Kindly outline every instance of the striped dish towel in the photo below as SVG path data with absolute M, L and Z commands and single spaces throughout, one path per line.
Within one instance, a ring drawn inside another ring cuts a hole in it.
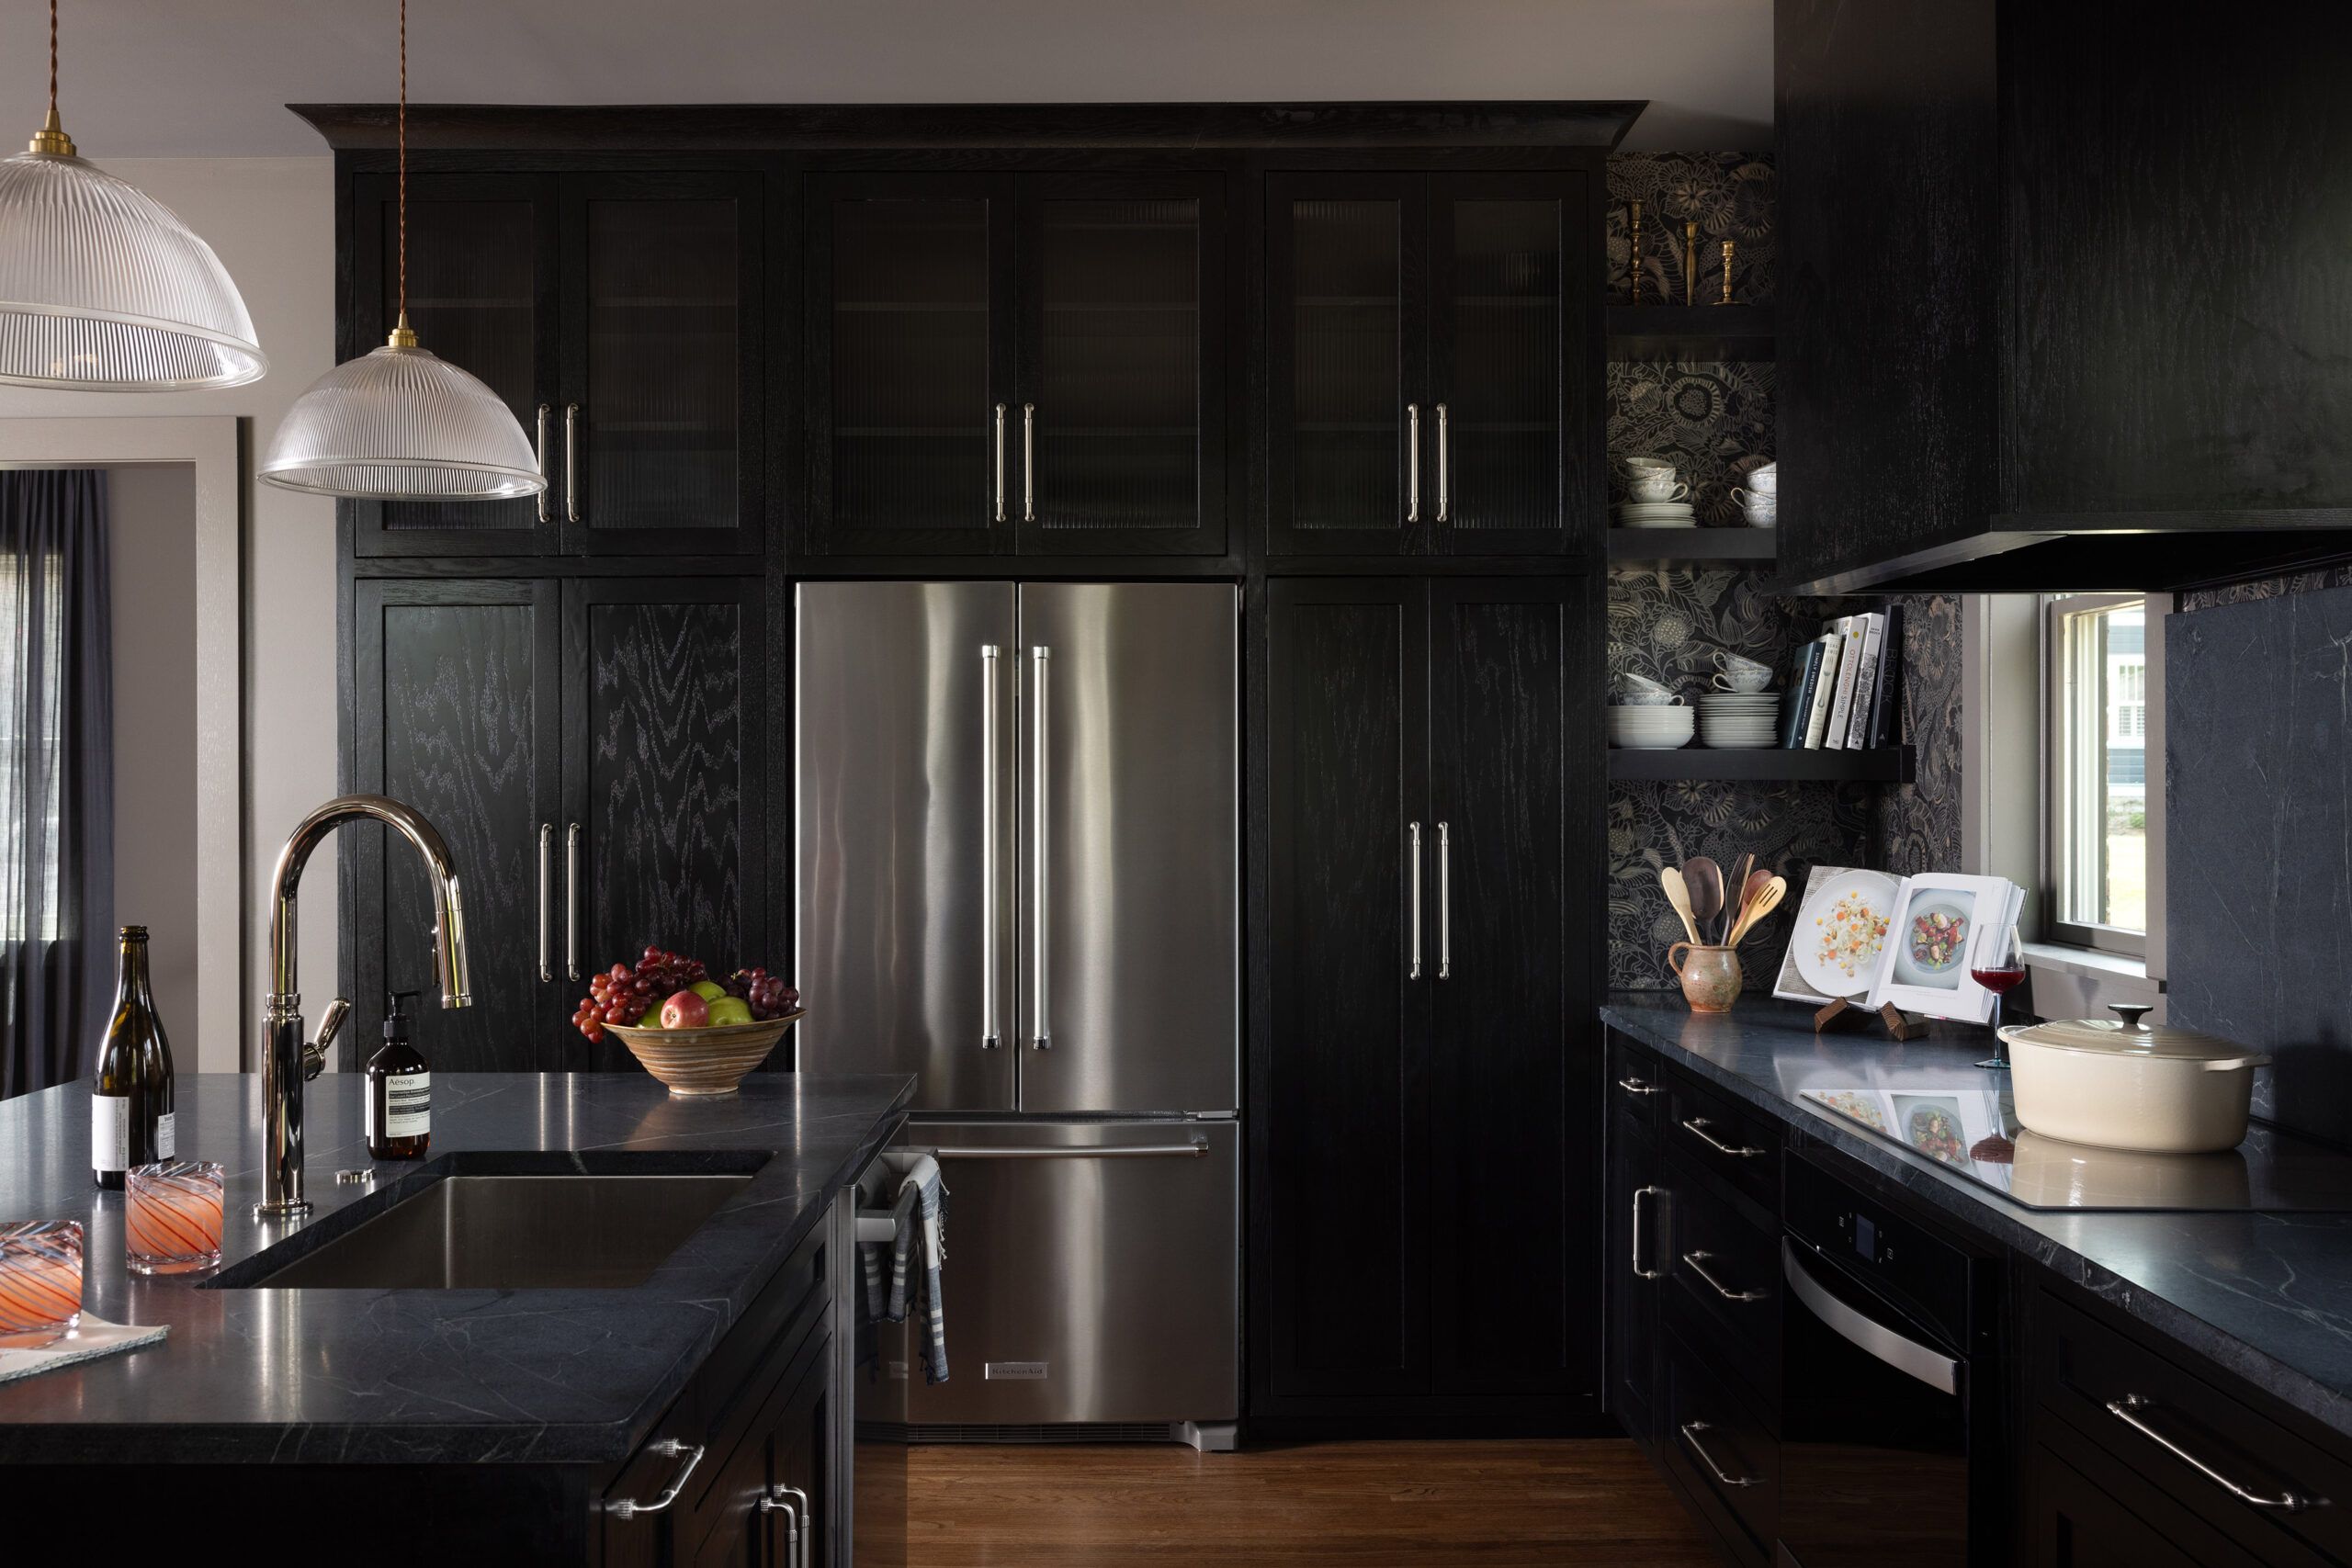
M 861 1248 L 861 1264 L 871 1320 L 904 1323 L 919 1292 L 913 1275 L 920 1267 L 921 1326 L 918 1338 L 927 1383 L 948 1382 L 949 1367 L 945 1345 L 943 1278 L 947 1190 L 936 1161 L 926 1154 L 891 1162 L 903 1168 L 892 1210 L 897 1232 L 891 1244 L 869 1244 Z M 883 1277 L 886 1250 L 889 1275 L 886 1292 Z

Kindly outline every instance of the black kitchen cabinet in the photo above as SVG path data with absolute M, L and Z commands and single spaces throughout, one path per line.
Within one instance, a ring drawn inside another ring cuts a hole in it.
M 540 498 L 492 502 L 346 502 L 359 557 L 755 554 L 763 547 L 763 182 L 757 174 L 681 171 L 655 175 L 614 171 L 593 174 L 484 173 L 417 174 L 410 181 L 410 318 L 424 346 L 485 380 L 535 437 L 550 487 Z M 365 175 L 354 182 L 349 354 L 382 343 L 398 301 L 396 181 Z
M 446 1070 L 541 1070 L 554 1017 L 549 984 L 562 961 L 549 926 L 561 827 L 560 584 L 549 580 L 359 581 L 350 604 L 356 771 L 349 786 L 412 804 L 444 834 L 462 875 L 474 1004 L 462 1010 L 426 1009 L 420 1039 L 431 1060 Z M 387 989 L 435 990 L 434 907 L 417 856 L 381 828 L 360 825 L 341 835 L 356 894 L 356 918 L 342 922 L 354 1013 L 343 1035 L 342 1062 L 347 1071 L 375 1051 Z
M 2352 209 L 2312 195 L 2352 153 L 2352 107 L 2341 89 L 2341 62 L 2352 53 L 2352 7 L 2261 7 L 2224 25 L 2185 8 L 2119 32 L 2100 8 L 2010 0 L 1892 0 L 1873 6 L 1782 0 L 1775 7 L 1775 118 L 1781 224 L 1777 449 L 1789 511 L 1779 536 L 1783 580 L 1822 590 L 2159 590 L 2280 572 L 2300 561 L 2352 554 L 2352 434 L 2334 412 L 2352 332 L 2342 291 L 2297 282 L 2331 275 L 2352 243 Z
M 354 786 L 415 805 L 447 837 L 464 879 L 473 1006 L 430 1012 L 424 1048 L 443 1071 L 563 1070 L 634 1066 L 615 1041 L 593 1047 L 570 1029 L 569 1017 L 594 969 L 657 943 L 717 963 L 760 962 L 767 953 L 763 584 L 756 578 L 356 581 L 352 592 Z M 347 1067 L 372 1052 L 386 987 L 431 988 L 433 914 L 414 857 L 374 828 L 353 831 L 355 916 L 345 923 L 345 963 L 356 988 L 343 1060 Z
M 1222 175 L 1193 174 L 922 175 L 837 173 L 816 180 L 810 195 L 808 362 L 811 552 L 820 555 L 1216 555 L 1225 550 L 1226 275 Z
M 1658 1439 L 1657 1409 L 1660 1331 L 1658 1283 L 1666 1272 L 1661 1260 L 1671 1218 L 1657 1136 L 1658 1107 L 1664 1092 L 1659 1068 L 1653 1056 L 1612 1035 L 1603 1094 L 1611 1108 L 1607 1120 L 1607 1178 L 1604 1187 L 1605 1237 L 1602 1264 L 1607 1322 L 1605 1401 L 1628 1435 L 1648 1449 Z
M 758 963 L 767 954 L 764 586 L 758 579 L 575 578 L 565 585 L 563 654 L 563 794 L 566 804 L 561 908 L 568 998 L 599 964 L 633 958 L 650 942 L 715 964 Z M 615 1039 L 593 1046 L 575 1035 L 559 1035 L 564 1046 L 549 1066 L 634 1068 L 634 1061 Z
M 1584 550 L 1596 537 L 1598 469 L 1590 413 L 1597 393 L 1596 220 L 1589 175 L 1578 169 L 1519 173 L 1271 175 L 1266 182 L 1270 550 L 1276 555 L 1561 555 Z
M 1277 579 L 1267 590 L 1272 1048 L 1252 1128 L 1258 1199 L 1252 1221 L 1259 1416 L 1346 1429 L 1540 1429 L 1592 1406 L 1598 1388 L 1590 1217 L 1599 1186 L 1589 1027 L 1587 838 L 1599 607 L 1589 580 Z M 1494 1333 L 1488 1258 L 1511 1256 L 1511 1333 Z

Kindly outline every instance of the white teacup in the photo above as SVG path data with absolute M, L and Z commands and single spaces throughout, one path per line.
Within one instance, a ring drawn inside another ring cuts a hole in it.
M 1731 492 L 1731 498 L 1752 514 L 1758 512 L 1770 513 L 1777 509 L 1777 495 L 1769 491 L 1762 492 L 1742 488 L 1736 488 Z
M 1685 700 L 1680 694 L 1662 690 L 1626 686 L 1618 693 L 1615 706 L 1660 707 L 1684 705 Z
M 1676 468 L 1675 463 L 1668 459 L 1653 456 L 1634 456 L 1622 459 L 1621 466 L 1634 475 L 1645 471 L 1673 473 Z
M 1761 690 L 1769 682 L 1772 673 L 1771 667 L 1766 663 L 1724 649 L 1716 649 L 1712 660 L 1717 670 L 1736 678 L 1752 678 L 1759 683 L 1754 685 L 1731 689 Z
M 1672 502 L 1686 500 L 1690 492 L 1690 485 L 1675 479 L 1672 469 L 1661 471 L 1640 471 L 1629 478 L 1627 484 L 1628 493 L 1634 501 L 1656 503 Z
M 1751 489 L 1768 494 L 1777 492 L 1777 463 L 1762 465 L 1742 475 Z
M 1769 689 L 1771 678 L 1770 671 L 1740 671 L 1717 672 L 1713 678 L 1712 684 L 1715 690 L 1728 693 L 1747 694 L 1758 694 Z

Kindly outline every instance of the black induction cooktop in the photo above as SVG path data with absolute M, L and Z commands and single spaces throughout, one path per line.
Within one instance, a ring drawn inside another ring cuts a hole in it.
M 1797 1098 L 1874 1135 L 1945 1166 L 1957 1175 L 2021 1207 L 2038 1211 L 2352 1212 L 2352 1156 L 2316 1142 L 2257 1123 L 2238 1148 L 2214 1155 L 2163 1155 L 2097 1147 L 2044 1137 L 2019 1125 L 2006 1082 L 1973 1081 L 1951 1087 L 1855 1088 L 1832 1085 L 1804 1088 Z

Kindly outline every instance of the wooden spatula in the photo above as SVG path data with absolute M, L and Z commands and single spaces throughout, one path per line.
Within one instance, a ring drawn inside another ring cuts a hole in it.
M 1729 945 L 1736 945 L 1748 931 L 1778 907 L 1785 894 L 1787 885 L 1784 878 L 1775 874 L 1744 910 L 1729 939 Z
M 1689 893 L 1683 874 L 1679 868 L 1668 866 L 1661 869 L 1659 877 L 1668 901 L 1682 920 L 1690 942 L 1694 945 L 1702 945 L 1694 920 Z

